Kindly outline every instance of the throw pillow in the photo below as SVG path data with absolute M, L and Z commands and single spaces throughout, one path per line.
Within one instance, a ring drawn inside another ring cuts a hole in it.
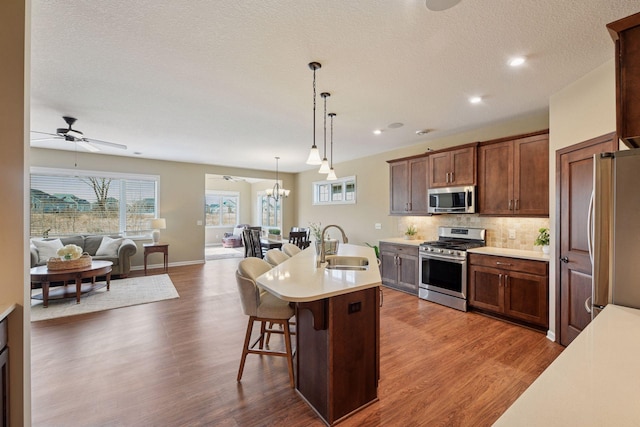
M 57 251 L 64 246 L 60 239 L 55 239 L 51 240 L 32 240 L 33 245 L 37 248 L 38 252 L 39 264 L 46 263 L 51 257 L 58 258 Z
M 120 246 L 124 238 L 120 238 L 114 239 L 108 236 L 104 236 L 100 245 L 96 252 L 96 256 L 104 256 L 114 258 L 118 257 L 117 253 Z

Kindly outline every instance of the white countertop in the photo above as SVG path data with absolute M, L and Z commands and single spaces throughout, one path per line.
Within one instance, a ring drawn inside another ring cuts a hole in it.
M 532 260 L 549 262 L 550 256 L 542 252 L 527 250 L 522 250 L 505 248 L 501 248 L 484 246 L 484 247 L 475 248 L 467 250 L 468 253 L 474 253 L 488 255 L 500 256 Z
M 316 260 L 315 247 L 311 246 L 257 278 L 257 283 L 271 293 L 286 301 L 297 302 L 305 302 L 317 300 L 379 286 L 382 282 L 374 250 L 368 247 L 341 243 L 338 248 L 338 255 L 367 257 L 369 261 L 369 268 L 363 271 L 345 270 L 328 270 L 324 267 L 316 268 Z
M 418 246 L 426 240 L 422 239 L 412 239 L 412 240 L 401 238 L 386 238 L 384 239 L 380 239 L 380 242 L 383 242 L 397 244 L 401 244 L 413 246 Z
M 16 308 L 16 304 L 14 303 L 0 303 L 0 321 L 4 320 L 5 318 L 9 316 L 10 313 Z
M 542 426 L 546 427 L 561 426 L 640 426 L 640 310 L 610 304 L 577 337 L 496 422 L 494 426 Z

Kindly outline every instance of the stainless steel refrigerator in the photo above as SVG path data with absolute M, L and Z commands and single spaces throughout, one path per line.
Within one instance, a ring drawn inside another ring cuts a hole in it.
M 589 215 L 589 248 L 593 268 L 592 297 L 586 301 L 585 306 L 593 318 L 609 303 L 640 309 L 640 149 L 609 153 L 596 154 L 594 158 L 594 187 Z

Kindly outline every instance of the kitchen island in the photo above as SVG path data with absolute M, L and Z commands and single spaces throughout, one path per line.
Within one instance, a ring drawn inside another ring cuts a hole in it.
M 258 285 L 280 298 L 296 304 L 296 389 L 305 400 L 328 425 L 332 425 L 376 401 L 379 375 L 379 315 L 381 279 L 374 250 L 367 247 L 348 244 L 340 244 L 337 255 L 344 256 L 363 257 L 368 259 L 368 268 L 361 270 L 328 269 L 324 266 L 317 267 L 317 258 L 314 247 L 310 247 L 257 278 Z
M 493 426 L 516 426 L 521 425 L 546 427 L 563 426 L 640 426 L 640 362 L 640 310 L 609 304 L 578 336 L 497 421 Z

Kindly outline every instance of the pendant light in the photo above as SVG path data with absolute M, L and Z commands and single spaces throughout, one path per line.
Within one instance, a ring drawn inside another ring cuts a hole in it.
M 323 114 L 324 120 L 324 156 L 320 167 L 318 172 L 321 173 L 328 174 L 330 170 L 329 163 L 327 159 L 327 102 L 327 98 L 331 94 L 327 92 L 322 92 L 321 96 L 324 100 L 324 116 Z
M 265 194 L 269 197 L 272 197 L 276 202 L 281 198 L 285 198 L 289 196 L 290 190 L 285 189 L 280 187 L 279 181 L 278 170 L 278 162 L 280 158 L 276 156 L 276 182 L 273 188 L 265 190 Z
M 337 179 L 333 166 L 333 120 L 336 115 L 335 113 L 329 113 L 331 124 L 330 156 L 331 160 L 329 174 L 328 172 L 327 180 L 332 181 Z
M 308 64 L 309 68 L 313 71 L 313 143 L 306 163 L 310 165 L 320 165 L 321 161 L 318 150 L 315 140 L 316 136 L 316 70 L 321 69 L 321 64 L 317 62 L 312 62 Z

